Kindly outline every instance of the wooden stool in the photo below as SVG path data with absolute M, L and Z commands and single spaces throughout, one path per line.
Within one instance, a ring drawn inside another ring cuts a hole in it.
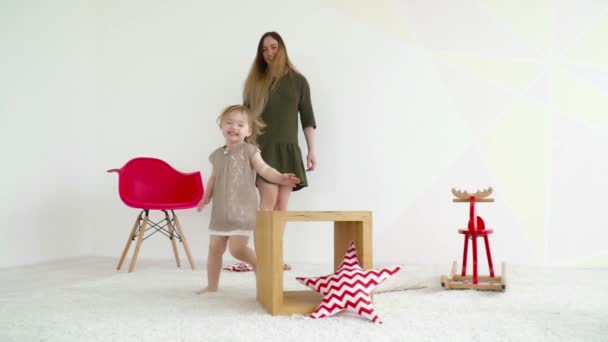
M 293 221 L 334 221 L 334 269 L 338 268 L 351 241 L 355 240 L 359 261 L 363 269 L 373 268 L 372 255 L 372 219 L 371 212 L 359 211 L 259 211 L 257 217 L 255 232 L 255 248 L 257 259 L 256 277 L 257 295 L 257 301 L 269 312 L 273 315 L 289 315 L 294 314 L 307 315 L 313 312 L 322 299 L 320 294 L 312 290 L 296 291 L 283 291 L 283 233 L 286 222 Z

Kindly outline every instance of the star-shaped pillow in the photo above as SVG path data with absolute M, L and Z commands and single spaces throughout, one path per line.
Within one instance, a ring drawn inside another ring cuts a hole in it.
M 223 270 L 235 272 L 247 272 L 254 271 L 254 267 L 249 264 L 244 262 L 239 263 L 223 267 Z M 283 264 L 283 270 L 291 270 L 291 266 L 287 264 Z
M 329 275 L 309 278 L 301 277 L 295 278 L 300 282 L 323 295 L 323 300 L 315 310 L 307 317 L 314 318 L 322 318 L 333 315 L 344 310 L 353 312 L 375 323 L 381 323 L 378 315 L 373 308 L 371 298 L 371 292 L 383 281 L 398 272 L 401 268 L 398 266 L 385 268 L 377 270 L 363 270 L 360 265 L 357 256 L 355 242 L 352 240 L 342 262 L 337 271 Z

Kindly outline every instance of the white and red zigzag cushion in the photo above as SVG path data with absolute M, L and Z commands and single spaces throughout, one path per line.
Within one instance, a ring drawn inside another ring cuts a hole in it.
M 243 262 L 239 263 L 223 267 L 223 270 L 235 272 L 247 272 L 254 271 L 254 269 L 251 265 L 247 263 Z
M 322 318 L 333 315 L 344 310 L 353 312 L 373 322 L 381 323 L 378 316 L 373 307 L 371 299 L 371 293 L 381 282 L 400 271 L 399 266 L 385 268 L 378 270 L 363 270 L 358 260 L 354 241 L 352 241 L 345 255 L 342 263 L 336 272 L 325 276 L 308 278 L 302 277 L 296 277 L 298 281 L 323 295 L 323 299 L 314 312 L 309 315 L 310 318 Z

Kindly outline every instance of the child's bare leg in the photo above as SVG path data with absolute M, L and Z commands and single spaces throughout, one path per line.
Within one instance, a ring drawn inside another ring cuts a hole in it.
M 245 236 L 237 235 L 239 236 L 232 236 L 228 239 L 228 243 L 230 254 L 237 259 L 247 263 L 251 265 L 255 270 L 256 266 L 256 257 L 254 251 L 248 247 L 248 243 L 249 237 Z
M 215 292 L 218 290 L 220 273 L 222 265 L 222 257 L 226 249 L 228 237 L 224 236 L 211 235 L 209 239 L 209 248 L 207 264 L 207 279 L 208 283 L 207 287 L 195 292 L 197 294 L 203 294 L 209 292 Z

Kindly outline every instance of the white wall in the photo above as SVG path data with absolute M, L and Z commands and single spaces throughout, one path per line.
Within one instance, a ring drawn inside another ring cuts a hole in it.
M 93 218 L 96 204 L 96 146 L 95 135 L 96 115 L 95 90 L 96 61 L 95 44 L 96 17 L 94 1 L 1 1 L 0 6 L 0 145 L 2 160 L 0 201 L 2 217 L 0 245 L 0 267 L 88 254 L 92 247 L 91 233 L 96 227 Z
M 327 1 L 311 2 L 257 1 L 202 2 L 200 1 L 63 1 L 52 6 L 38 0 L 26 8 L 17 0 L 3 5 L 2 34 L 10 44 L 1 67 L 13 77 L 0 80 L 3 97 L 0 111 L 9 124 L 3 126 L 3 155 L 8 156 L 3 178 L 7 183 L 1 198 L 9 218 L 1 251 L 1 267 L 84 254 L 119 256 L 137 212 L 122 205 L 117 195 L 117 178 L 103 172 L 136 156 L 157 156 L 184 171 L 200 170 L 208 174 L 208 153 L 223 142 L 214 121 L 224 106 L 239 102 L 243 80 L 254 56 L 258 37 L 267 30 L 278 30 L 287 43 L 291 59 L 310 81 L 317 120 L 318 170 L 309 174 L 310 187 L 294 194 L 290 207 L 296 210 L 373 210 L 374 219 L 374 254 L 376 262 L 448 263 L 461 257 L 461 238 L 455 231 L 466 223 L 467 205 L 451 203 L 451 186 L 473 190 L 492 185 L 497 202 L 480 206 L 479 213 L 497 232 L 491 239 L 496 261 L 543 265 L 608 265 L 607 227 L 602 215 L 608 157 L 601 149 L 608 145 L 608 50 L 603 42 L 608 31 L 608 4 L 597 2 L 553 2 L 473 1 L 436 3 L 380 1 Z M 330 262 L 332 241 L 330 223 L 288 225 L 285 254 L 288 261 Z M 198 261 L 206 257 L 208 213 L 182 212 L 182 222 Z M 168 241 L 158 238 L 146 240 L 140 257 L 171 258 Z

